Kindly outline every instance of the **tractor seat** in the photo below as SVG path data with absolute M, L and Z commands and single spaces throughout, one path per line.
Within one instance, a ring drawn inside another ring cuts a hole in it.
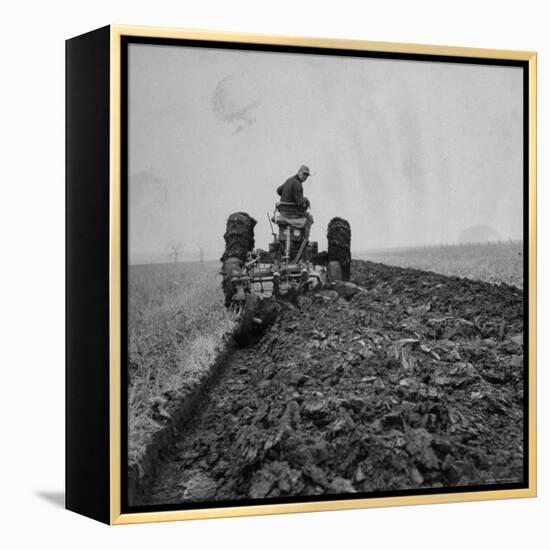
M 291 217 L 287 215 L 289 213 L 283 213 L 276 211 L 272 219 L 279 227 L 285 227 L 289 226 L 300 229 L 304 228 L 307 220 L 304 216 L 298 217 Z
M 278 202 L 275 207 L 275 212 L 272 219 L 278 226 L 283 227 L 289 226 L 301 229 L 305 226 L 307 219 L 304 214 L 304 210 L 293 203 L 282 202 Z

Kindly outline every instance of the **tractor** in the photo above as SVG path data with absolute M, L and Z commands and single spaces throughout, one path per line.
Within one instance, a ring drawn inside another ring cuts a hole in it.
M 321 287 L 339 280 L 349 280 L 351 259 L 350 248 L 351 233 L 349 223 L 341 218 L 332 218 L 327 227 L 328 251 L 319 253 L 317 243 L 308 241 L 305 212 L 289 212 L 283 203 L 277 203 L 272 216 L 267 215 L 273 238 L 267 250 L 255 249 L 254 235 L 255 219 L 242 211 L 229 215 L 224 236 L 226 246 L 222 259 L 222 284 L 225 297 L 225 304 L 236 316 L 238 325 L 233 336 L 240 347 L 245 347 L 273 321 L 281 307 L 281 302 L 292 301 L 300 294 L 316 287 Z

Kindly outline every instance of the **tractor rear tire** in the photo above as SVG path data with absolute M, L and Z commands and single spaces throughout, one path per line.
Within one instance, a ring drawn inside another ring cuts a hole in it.
M 235 292 L 234 286 L 232 282 L 233 277 L 234 277 L 241 273 L 243 264 L 239 258 L 235 257 L 229 257 L 223 262 L 222 273 L 223 278 L 222 282 L 222 286 L 225 298 L 225 306 L 228 307 L 231 305 L 232 298 Z
M 261 303 L 260 299 L 257 295 L 249 294 L 246 299 L 243 310 L 233 337 L 240 348 L 246 347 L 250 342 L 253 336 L 255 328 L 255 323 L 254 318 L 260 309 Z
M 331 281 L 335 280 L 331 275 L 331 264 L 333 264 L 332 270 L 336 278 L 339 274 L 341 278 L 336 280 L 350 281 L 351 259 L 351 252 L 350 248 L 351 240 L 351 231 L 349 222 L 339 217 L 335 217 L 329 222 L 327 231 L 328 247 L 328 255 L 329 277 Z M 335 267 L 335 263 L 339 264 L 339 270 Z
M 230 215 L 227 221 L 226 227 L 226 231 L 224 235 L 225 245 L 225 250 L 221 259 L 222 263 L 228 258 L 233 257 L 237 257 L 244 263 L 247 259 L 247 254 L 254 249 L 254 227 L 257 223 L 255 219 L 243 212 L 238 212 Z
M 255 219 L 243 212 L 238 212 L 230 215 L 227 221 L 224 237 L 225 243 L 225 250 L 221 258 L 223 279 L 222 286 L 225 297 L 225 303 L 226 307 L 230 306 L 234 290 L 231 280 L 234 275 L 235 270 L 241 270 L 247 259 L 248 253 L 254 249 L 254 227 L 257 223 Z
M 333 282 L 342 281 L 343 277 L 342 268 L 340 262 L 336 261 L 332 261 L 328 263 L 327 269 L 328 281 Z

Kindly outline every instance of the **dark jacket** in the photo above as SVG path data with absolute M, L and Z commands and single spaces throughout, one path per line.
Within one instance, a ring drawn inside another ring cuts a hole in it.
M 303 195 L 303 190 L 302 183 L 299 179 L 297 174 L 286 180 L 286 182 L 277 188 L 277 192 L 281 197 L 281 202 L 292 203 L 297 206 L 282 205 L 278 208 L 282 211 L 293 210 L 305 210 L 308 205 L 308 200 Z

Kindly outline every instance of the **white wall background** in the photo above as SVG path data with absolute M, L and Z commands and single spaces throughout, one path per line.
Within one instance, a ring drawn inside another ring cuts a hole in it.
M 549 146 L 548 108 L 550 43 L 544 2 L 470 1 L 453 2 L 423 1 L 355 2 L 344 0 L 327 4 L 294 0 L 259 2 L 242 0 L 189 2 L 99 1 L 89 2 L 10 2 L 2 5 L 0 130 L 2 139 L 2 208 L 1 223 L 2 285 L 2 399 L 2 437 L 0 501 L 4 512 L 1 533 L 4 548 L 41 547 L 78 548 L 252 548 L 259 549 L 304 547 L 325 548 L 493 548 L 545 548 L 548 543 L 549 486 L 548 475 L 548 376 L 545 370 L 548 357 L 548 286 L 539 287 L 539 499 L 386 509 L 108 528 L 63 510 L 60 504 L 64 481 L 64 39 L 109 23 L 122 23 L 313 36 L 533 50 L 539 51 L 539 282 L 549 278 L 547 233 L 549 228 L 547 180 L 548 166 L 544 153 Z

